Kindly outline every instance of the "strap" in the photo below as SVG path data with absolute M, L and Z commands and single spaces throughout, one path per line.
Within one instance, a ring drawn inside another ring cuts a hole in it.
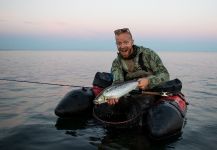
M 124 80 L 127 80 L 125 79 L 127 72 L 124 70 L 123 65 L 121 61 L 121 58 L 119 56 L 117 57 L 119 62 L 121 66 L 122 72 L 123 72 Z
M 142 69 L 143 70 L 147 72 L 148 72 L 148 70 L 146 66 L 144 65 L 143 54 L 144 53 L 140 53 L 139 56 L 138 64 L 139 62 L 139 64 Z

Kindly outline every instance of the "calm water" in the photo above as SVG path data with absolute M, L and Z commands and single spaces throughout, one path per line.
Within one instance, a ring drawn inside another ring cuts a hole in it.
M 145 135 L 139 132 L 117 133 L 119 134 L 110 133 L 95 122 L 94 118 L 83 116 L 69 120 L 65 126 L 55 126 L 57 122 L 62 123 L 54 114 L 54 109 L 63 96 L 73 88 L 68 87 L 64 87 L 23 83 L 0 81 L 0 150 L 20 150 L 29 149 L 33 150 L 50 149 L 55 150 L 60 149 L 62 150 L 71 149 L 158 149 L 197 150 L 216 149 L 217 145 L 217 69 L 217 53 L 181 52 L 161 52 L 159 54 L 171 75 L 171 79 L 178 78 L 182 80 L 183 84 L 183 92 L 186 96 L 190 105 L 188 106 L 187 121 L 183 134 L 178 140 L 166 143 L 158 144 L 154 144 L 149 141 Z M 90 86 L 96 71 L 109 71 L 112 61 L 115 58 L 116 52 L 64 52 L 58 51 L 40 52 L 28 51 L 24 52 L 18 51 L 5 52 L 0 52 L 0 78 L 58 83 Z

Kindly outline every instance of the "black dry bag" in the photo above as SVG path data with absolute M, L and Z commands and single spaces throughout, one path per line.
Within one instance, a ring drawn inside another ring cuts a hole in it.
M 182 82 L 178 79 L 176 77 L 176 79 L 168 81 L 156 86 L 152 89 L 152 91 L 157 92 L 167 92 L 175 94 L 180 93 L 182 88 Z
M 105 88 L 111 85 L 113 81 L 112 74 L 111 73 L 101 72 L 97 72 L 95 75 L 93 82 L 94 87 L 95 86 L 98 86 L 102 88 Z

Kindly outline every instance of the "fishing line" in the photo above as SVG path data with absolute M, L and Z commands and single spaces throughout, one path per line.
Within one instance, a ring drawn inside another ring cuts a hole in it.
M 62 84 L 54 83 L 42 82 L 34 81 L 20 80 L 12 79 L 8 79 L 0 78 L 0 80 L 7 81 L 18 82 L 29 83 L 40 84 L 49 85 L 62 86 L 75 87 L 76 88 L 77 87 L 81 87 L 88 88 L 88 87 L 77 85 Z

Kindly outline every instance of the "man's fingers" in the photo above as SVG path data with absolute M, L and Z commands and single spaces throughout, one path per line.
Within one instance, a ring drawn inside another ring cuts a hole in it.
M 139 86 L 137 87 L 142 88 L 142 85 L 140 84 L 137 85 Z
M 109 100 L 111 101 L 111 105 L 115 104 L 114 103 L 114 100 L 113 99 Z
M 144 86 L 140 85 L 138 85 L 138 89 L 139 87 L 140 89 L 144 90 Z
M 112 103 L 112 99 L 108 99 L 107 102 L 110 106 L 111 105 L 114 103 Z
M 141 83 L 141 80 L 140 79 L 136 82 L 138 82 L 138 87 Z
M 116 104 L 115 103 L 115 99 L 112 99 L 112 105 Z
M 117 103 L 118 101 L 118 99 L 108 99 L 107 102 L 109 105 L 113 105 Z

